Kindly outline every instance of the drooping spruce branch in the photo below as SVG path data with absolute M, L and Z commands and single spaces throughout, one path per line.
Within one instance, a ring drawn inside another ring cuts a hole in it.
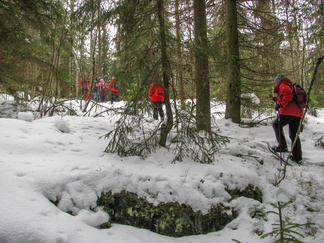
M 221 146 L 229 142 L 229 139 L 214 132 L 212 130 L 208 131 L 198 130 L 196 126 L 196 117 L 194 114 L 194 106 L 189 104 L 185 104 L 186 110 L 178 110 L 177 119 L 178 127 L 176 136 L 172 139 L 172 143 L 176 146 L 174 147 L 173 152 L 175 155 L 173 162 L 178 161 L 182 161 L 184 157 L 188 157 L 199 163 L 208 164 L 212 163 L 214 160 L 214 156 L 218 151 Z
M 150 119 L 145 117 L 151 108 L 148 102 L 129 102 L 125 110 L 121 115 L 120 119 L 115 123 L 115 127 L 108 133 L 104 137 L 109 140 L 108 144 L 104 152 L 111 153 L 117 153 L 120 157 L 137 156 L 145 158 L 151 153 L 155 151 L 158 146 L 159 136 L 159 126 L 152 123 Z
M 150 154 L 160 147 L 160 132 L 161 122 L 154 121 L 148 116 L 152 111 L 150 103 L 146 102 L 129 102 L 124 111 L 112 130 L 104 136 L 109 141 L 105 151 L 109 153 L 117 153 L 120 157 L 137 156 L 145 158 Z M 167 146 L 175 155 L 172 162 L 181 161 L 185 158 L 190 158 L 199 163 L 212 163 L 214 160 L 214 156 L 218 151 L 221 146 L 229 142 L 228 138 L 219 135 L 212 131 L 208 132 L 200 131 L 196 128 L 195 112 L 194 106 L 187 104 L 185 110 L 180 110 L 176 120 L 178 125 L 177 131 L 173 138 Z

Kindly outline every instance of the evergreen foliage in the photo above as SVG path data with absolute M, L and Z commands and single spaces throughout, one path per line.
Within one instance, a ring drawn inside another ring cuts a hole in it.
M 283 243 L 290 242 L 299 243 L 304 243 L 296 237 L 299 237 L 304 238 L 304 235 L 298 230 L 303 230 L 304 227 L 309 227 L 315 224 L 309 222 L 304 224 L 294 223 L 289 221 L 289 219 L 284 217 L 283 211 L 288 205 L 292 203 L 292 201 L 288 201 L 290 202 L 283 203 L 279 202 L 276 204 L 272 203 L 271 205 L 276 209 L 278 210 L 278 212 L 272 211 L 267 212 L 270 213 L 277 215 L 279 218 L 279 223 L 277 223 L 273 224 L 273 231 L 270 232 L 263 235 L 262 235 L 261 239 L 269 236 L 273 236 L 276 238 L 275 243 Z
M 116 128 L 111 131 L 105 135 L 105 138 L 110 140 L 109 141 L 105 151 L 109 153 L 116 153 L 122 157 L 135 156 L 139 156 L 145 158 L 149 154 L 155 151 L 158 146 L 158 142 L 159 138 L 158 134 L 159 128 L 158 126 L 147 126 L 150 122 L 144 118 L 144 114 L 150 109 L 148 102 L 136 103 L 130 102 L 127 107 L 125 112 L 122 114 L 120 119 L 115 123 Z M 137 115 L 128 115 L 130 114 L 134 114 L 135 110 Z
M 111 153 L 116 153 L 122 157 L 135 156 L 146 157 L 160 147 L 159 143 L 160 129 L 165 125 L 161 122 L 153 122 L 152 118 L 146 118 L 147 115 L 152 116 L 152 108 L 150 103 L 146 102 L 128 102 L 126 109 L 120 113 L 121 117 L 115 124 L 115 128 L 104 136 L 109 141 L 105 151 Z M 187 157 L 191 158 L 195 161 L 201 163 L 212 163 L 215 155 L 220 147 L 229 142 L 229 139 L 212 131 L 208 132 L 200 131 L 196 128 L 195 121 L 194 111 L 190 105 L 187 105 L 187 109 L 176 112 L 177 131 L 174 133 L 172 129 L 170 136 L 172 137 L 166 147 L 172 150 L 175 155 L 173 162 L 180 161 Z
M 218 151 L 219 148 L 229 142 L 229 139 L 218 134 L 212 130 L 208 131 L 199 130 L 195 125 L 197 120 L 193 114 L 192 106 L 187 105 L 187 110 L 178 111 L 177 115 L 177 119 L 178 127 L 176 136 L 171 140 L 175 147 L 174 151 L 175 157 L 173 161 L 182 161 L 186 157 L 192 158 L 196 162 L 208 164 L 212 163 L 214 160 L 214 156 Z
M 0 82 L 2 92 L 7 92 L 15 96 L 17 100 L 20 98 L 15 92 L 20 91 L 28 92 L 30 88 L 36 85 L 39 81 L 33 72 L 37 70 L 36 66 L 44 66 L 44 61 L 37 55 L 39 52 L 39 43 L 46 43 L 49 26 L 59 18 L 59 4 L 51 4 L 47 1 L 23 1 L 19 0 L 13 1 L 1 1 L 0 10 L 0 51 L 1 55 L 0 64 Z

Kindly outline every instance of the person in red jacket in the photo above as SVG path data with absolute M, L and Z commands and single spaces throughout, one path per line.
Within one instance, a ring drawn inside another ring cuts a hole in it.
M 119 96 L 120 98 L 119 91 L 119 83 L 116 81 L 115 83 L 115 78 L 114 76 L 108 85 L 108 87 L 112 86 L 111 91 L 111 103 L 112 105 L 114 101 L 117 102 L 119 101 Z
M 151 98 L 153 105 L 153 118 L 157 120 L 158 118 L 158 112 L 160 115 L 161 120 L 165 119 L 164 118 L 163 106 L 164 98 L 164 90 L 160 82 L 155 81 L 155 78 L 153 78 L 153 82 L 150 86 L 149 91 L 149 97 Z
M 275 94 L 277 94 L 277 98 L 273 99 L 277 102 L 275 110 L 279 111 L 277 117 L 273 123 L 273 128 L 279 145 L 271 148 L 277 152 L 287 152 L 287 145 L 283 129 L 284 126 L 289 125 L 289 135 L 292 145 L 296 137 L 301 118 L 303 115 L 303 109 L 296 104 L 292 101 L 293 97 L 293 88 L 292 83 L 283 73 L 279 73 L 274 80 L 276 84 L 274 91 Z M 302 164 L 302 152 L 300 138 L 298 137 L 294 148 L 292 152 L 292 160 L 298 163 Z
M 85 100 L 87 96 L 88 100 L 90 98 L 91 86 L 89 81 L 84 77 L 83 76 L 80 80 L 80 85 L 82 92 L 82 96 Z

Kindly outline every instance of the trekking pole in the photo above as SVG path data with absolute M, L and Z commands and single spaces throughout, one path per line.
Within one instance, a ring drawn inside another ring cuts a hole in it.
M 279 130 L 278 132 L 279 138 L 279 154 L 280 158 L 282 158 L 281 155 L 281 133 L 280 118 L 280 107 L 277 113 L 278 126 Z M 281 167 L 282 165 L 282 159 L 280 159 Z

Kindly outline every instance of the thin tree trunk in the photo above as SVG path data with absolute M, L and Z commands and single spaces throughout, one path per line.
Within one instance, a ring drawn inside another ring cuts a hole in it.
M 298 60 L 301 59 L 294 55 L 294 49 L 299 49 L 300 45 L 300 43 L 299 38 L 295 38 L 295 41 L 296 43 L 294 47 L 294 40 L 292 37 L 292 33 L 290 32 L 294 31 L 292 27 L 291 21 L 289 17 L 289 8 L 290 3 L 287 1 L 285 1 L 286 13 L 286 26 L 288 38 L 291 62 L 293 74 L 293 79 L 295 83 L 296 81 L 296 67 L 298 64 Z M 298 26 L 298 24 L 296 22 L 296 15 L 294 15 L 294 26 Z M 296 60 L 297 64 L 296 66 L 296 64 L 295 62 Z
M 164 18 L 164 0 L 157 0 L 158 11 L 158 15 L 160 31 L 161 45 L 162 63 L 163 83 L 165 95 L 165 101 L 167 116 L 167 121 L 166 125 L 162 124 L 161 129 L 161 135 L 159 144 L 164 147 L 166 146 L 167 137 L 173 125 L 173 118 L 172 111 L 170 103 L 170 98 L 169 83 L 171 71 L 167 55 L 166 44 L 166 34 Z
M 70 17 L 70 26 L 69 30 L 70 38 L 70 45 L 69 50 L 70 54 L 69 61 L 69 96 L 73 96 L 74 95 L 73 92 L 74 88 L 73 87 L 73 81 L 71 80 L 73 72 L 73 60 L 74 60 L 73 56 L 74 56 L 73 52 L 74 40 L 75 40 L 74 36 L 74 32 L 73 23 L 72 25 L 73 21 L 74 23 L 73 14 L 71 14 Z M 75 13 L 74 12 L 74 8 L 75 6 L 74 4 L 74 0 L 72 0 L 70 1 L 70 5 L 71 13 Z
M 179 91 L 181 104 L 181 108 L 184 109 L 185 109 L 185 104 L 184 87 L 184 83 L 182 71 L 183 65 L 182 58 L 181 45 L 180 26 L 180 21 L 179 4 L 179 0 L 176 0 L 175 3 L 175 12 L 176 24 L 176 28 L 177 48 L 177 53 L 178 69 L 179 87 Z
M 102 43 L 101 45 L 102 41 L 101 33 L 100 18 L 101 18 L 100 16 L 101 2 L 99 2 L 98 11 L 98 20 L 99 18 L 97 29 L 98 27 L 98 73 L 99 77 L 102 77 Z M 95 73 L 93 73 L 93 78 L 95 75 Z
M 61 31 L 61 35 L 58 47 L 57 48 L 57 56 L 55 68 L 55 75 L 57 87 L 56 88 L 56 93 L 57 97 L 60 97 L 61 93 L 61 89 L 60 80 L 61 79 L 59 76 L 60 63 L 61 57 L 61 50 L 64 42 L 65 36 L 66 38 L 67 30 L 62 26 L 65 26 L 67 18 L 67 12 L 65 12 L 65 15 L 63 25 L 61 26 L 62 30 Z

